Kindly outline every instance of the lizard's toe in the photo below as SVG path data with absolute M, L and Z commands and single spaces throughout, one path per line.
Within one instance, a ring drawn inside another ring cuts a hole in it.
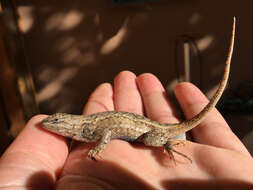
M 88 156 L 91 160 L 96 161 L 97 161 L 96 157 L 97 151 L 95 150 L 90 150 L 88 154 Z

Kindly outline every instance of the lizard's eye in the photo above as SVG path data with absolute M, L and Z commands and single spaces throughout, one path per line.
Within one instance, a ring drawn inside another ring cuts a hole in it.
M 52 122 L 55 123 L 59 122 L 59 120 L 60 119 L 56 118 L 55 119 L 54 118 Z

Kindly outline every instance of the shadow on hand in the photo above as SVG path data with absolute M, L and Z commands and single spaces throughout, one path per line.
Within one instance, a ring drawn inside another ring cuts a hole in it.
M 102 161 L 96 162 L 91 161 L 87 162 L 82 163 L 83 170 L 83 174 L 77 174 L 80 175 L 85 175 L 96 179 L 101 180 L 109 184 L 117 189 L 157 189 L 142 179 L 136 174 L 125 169 L 114 163 Z M 161 187 L 165 189 L 188 190 L 193 190 L 200 189 L 211 190 L 228 189 L 232 190 L 239 189 L 245 189 L 243 190 L 253 189 L 253 184 L 234 179 L 235 180 L 220 180 L 216 179 L 208 180 L 188 179 L 186 178 L 184 179 L 177 179 L 165 180 L 160 182 Z M 52 176 L 48 172 L 40 171 L 31 176 L 27 183 L 26 187 L 36 189 L 54 189 L 54 184 Z

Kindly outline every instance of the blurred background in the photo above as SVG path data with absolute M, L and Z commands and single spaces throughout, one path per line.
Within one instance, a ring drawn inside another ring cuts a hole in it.
M 168 90 L 168 94 L 173 98 L 172 90 L 179 81 L 190 81 L 199 87 L 208 97 L 212 96 L 218 85 L 222 75 L 230 41 L 233 15 L 237 17 L 236 38 L 235 48 L 232 61 L 230 78 L 228 86 L 224 95 L 219 103 L 218 107 L 235 133 L 245 144 L 252 153 L 253 151 L 253 115 L 253 85 L 251 53 L 253 38 L 253 28 L 251 24 L 253 2 L 249 0 L 240 2 L 235 1 L 167 0 L 74 0 L 70 1 L 64 0 L 37 1 L 29 0 L 0 0 L 1 5 L 0 22 L 0 113 L 1 139 L 2 151 L 23 128 L 25 123 L 30 117 L 39 113 L 50 114 L 57 112 L 64 112 L 76 114 L 81 114 L 83 107 L 89 96 L 96 86 L 104 82 L 113 82 L 114 75 L 124 70 L 130 70 L 137 74 L 148 72 L 155 74 Z

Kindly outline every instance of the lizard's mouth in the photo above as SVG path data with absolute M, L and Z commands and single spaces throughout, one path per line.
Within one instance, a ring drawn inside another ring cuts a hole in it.
M 45 128 L 50 125 L 50 123 L 48 119 L 49 118 L 44 118 L 46 119 L 42 120 L 40 124 L 41 124 L 43 128 Z
M 68 123 L 64 122 L 64 118 L 56 117 L 54 115 L 50 115 L 52 116 L 49 116 L 43 120 L 42 120 L 41 124 L 43 127 L 44 128 L 48 129 L 52 128 L 56 129 L 59 128 L 66 128 L 63 126 L 67 126 L 65 125 Z
M 43 128 L 53 132 L 57 132 L 60 128 L 62 122 L 57 119 L 51 119 L 50 116 L 46 118 L 40 123 Z

